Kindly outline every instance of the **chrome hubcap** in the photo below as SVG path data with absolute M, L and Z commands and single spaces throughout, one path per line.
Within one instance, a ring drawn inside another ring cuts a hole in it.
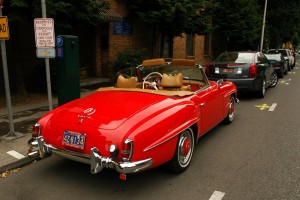
M 192 156 L 194 143 L 194 139 L 191 131 L 187 130 L 181 134 L 179 141 L 178 150 L 179 151 L 178 154 L 179 164 L 183 167 L 184 167 L 188 165 L 190 161 Z

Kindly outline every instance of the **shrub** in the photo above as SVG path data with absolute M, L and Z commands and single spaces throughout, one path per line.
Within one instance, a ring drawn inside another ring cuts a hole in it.
M 142 61 L 148 58 L 147 53 L 147 49 L 143 49 L 145 48 L 141 49 L 136 49 L 126 50 L 118 54 L 117 60 L 112 63 L 115 72 L 125 68 L 135 67 L 142 63 Z

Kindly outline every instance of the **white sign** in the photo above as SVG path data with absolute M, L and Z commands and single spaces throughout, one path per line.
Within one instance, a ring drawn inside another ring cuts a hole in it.
M 34 21 L 35 39 L 36 47 L 55 47 L 55 43 L 54 24 L 54 20 L 51 18 L 35 18 Z
M 38 58 L 55 58 L 55 48 L 37 48 L 36 50 L 36 54 Z

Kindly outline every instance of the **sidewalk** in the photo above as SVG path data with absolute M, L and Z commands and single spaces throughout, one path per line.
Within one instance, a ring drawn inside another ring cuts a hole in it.
M 35 160 L 27 157 L 27 153 L 28 147 L 27 143 L 31 136 L 31 128 L 40 117 L 45 114 L 49 111 L 49 105 L 48 100 L 44 100 L 44 101 L 32 104 L 24 104 L 12 107 L 13 113 L 13 117 L 15 133 L 16 137 L 8 137 L 7 135 L 9 132 L 9 122 L 7 114 L 7 107 L 0 108 L 0 173 L 8 170 L 20 167 L 31 162 Z M 84 89 L 85 86 L 98 85 L 98 87 L 102 83 L 106 83 L 109 81 L 106 79 L 88 79 L 81 81 L 81 98 L 92 93 L 97 89 L 90 87 L 93 89 Z M 57 98 L 53 96 L 53 107 L 55 108 L 57 105 Z

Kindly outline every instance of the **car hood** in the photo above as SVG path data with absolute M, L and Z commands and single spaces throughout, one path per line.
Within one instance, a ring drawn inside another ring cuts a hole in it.
M 51 119 L 51 123 L 70 124 L 86 126 L 90 126 L 101 129 L 107 129 L 109 130 L 118 128 L 122 124 L 137 113 L 152 105 L 170 98 L 165 96 L 145 93 L 139 92 L 117 91 L 106 91 L 104 92 L 96 92 L 86 97 L 73 101 L 62 106 L 57 108 L 53 114 Z

